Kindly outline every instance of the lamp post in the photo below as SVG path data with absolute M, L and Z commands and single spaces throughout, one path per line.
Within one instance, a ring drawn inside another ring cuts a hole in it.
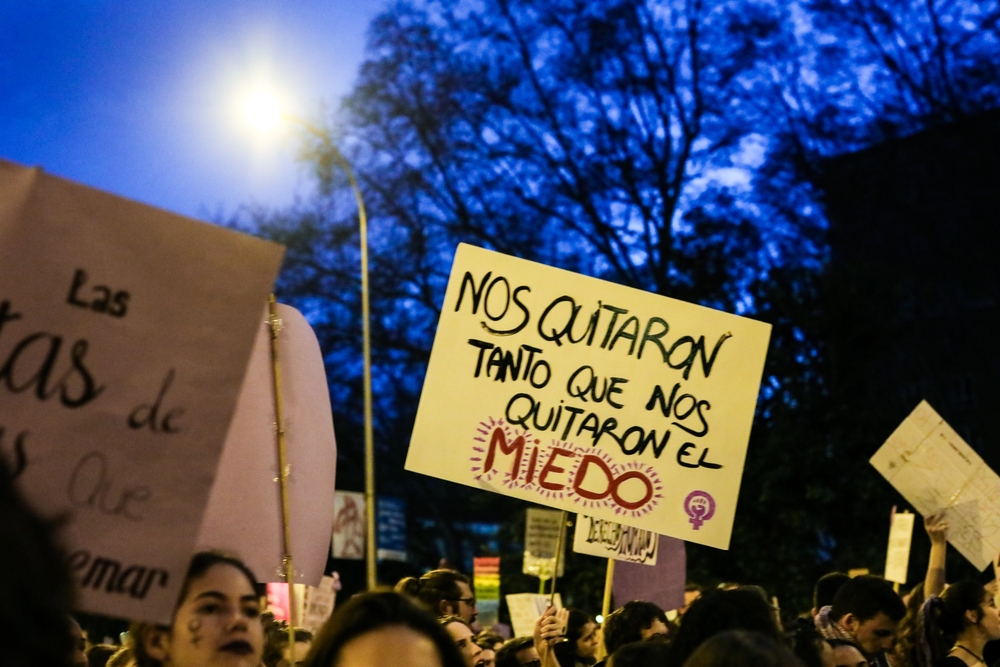
M 265 94 L 258 93 L 248 98 L 244 105 L 244 111 L 249 120 L 259 128 L 273 128 L 283 120 L 299 125 L 320 142 L 321 156 L 343 169 L 355 197 L 359 218 L 363 343 L 364 444 L 365 466 L 366 553 L 366 582 L 369 591 L 377 586 L 376 565 L 376 509 L 374 463 L 370 327 L 369 275 L 367 232 L 367 218 L 363 198 L 353 170 L 347 160 L 334 144 L 328 132 L 317 127 L 306 120 L 284 111 L 274 98 Z

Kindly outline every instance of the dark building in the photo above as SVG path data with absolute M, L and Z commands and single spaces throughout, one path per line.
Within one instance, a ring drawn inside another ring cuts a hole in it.
M 831 260 L 825 281 L 826 339 L 831 381 L 830 390 L 847 449 L 866 460 L 923 397 L 977 450 L 994 470 L 1000 471 L 1000 112 L 991 112 L 959 123 L 943 126 L 826 162 L 821 181 L 830 222 Z

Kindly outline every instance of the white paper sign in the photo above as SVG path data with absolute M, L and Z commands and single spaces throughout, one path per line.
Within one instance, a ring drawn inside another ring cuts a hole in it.
M 305 629 L 315 634 L 320 630 L 333 611 L 336 599 L 335 579 L 330 576 L 323 576 L 320 585 L 316 587 L 306 587 L 304 598 L 304 614 L 302 624 Z
M 515 637 L 529 637 L 533 635 L 535 623 L 548 607 L 549 595 L 525 593 L 505 595 Z M 560 594 L 556 593 L 554 599 L 554 607 L 563 608 Z
M 902 584 L 907 583 L 908 566 L 915 515 L 911 513 L 893 513 L 889 537 L 884 579 Z
M 585 515 L 578 515 L 575 530 L 573 548 L 574 552 L 634 563 L 656 565 L 659 536 L 648 531 Z
M 152 208 L 0 160 L 0 452 L 20 462 L 17 482 L 37 512 L 47 517 L 67 516 L 62 536 L 79 589 L 79 609 L 119 617 L 162 622 L 170 619 L 189 563 L 263 308 L 283 254 L 280 246 Z
M 523 573 L 546 580 L 551 579 L 556 557 L 562 520 L 564 513 L 560 511 L 556 511 L 533 508 L 528 508 L 526 516 L 525 544 L 523 565 L 522 569 Z M 565 556 L 560 558 L 558 576 L 564 576 Z
M 221 548 L 237 552 L 262 582 L 284 582 L 282 523 L 275 424 L 270 327 L 266 310 L 259 319 L 257 339 L 226 443 L 197 543 L 202 548 Z M 281 324 L 278 336 L 287 460 L 293 565 L 297 584 L 318 585 L 324 573 L 333 524 L 336 465 L 336 446 L 328 388 L 320 346 L 312 329 L 301 313 L 288 305 L 276 305 Z
M 981 570 L 988 566 L 1000 551 L 1000 478 L 982 460 L 979 456 L 933 409 L 926 401 L 922 401 L 894 432 L 869 461 L 919 513 L 925 516 L 943 511 L 948 528 L 948 540 L 964 557 Z

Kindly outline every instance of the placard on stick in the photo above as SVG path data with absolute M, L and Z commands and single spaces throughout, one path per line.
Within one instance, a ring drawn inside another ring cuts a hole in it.
M 551 579 L 555 565 L 563 516 L 562 512 L 535 508 L 528 508 L 526 512 L 525 543 L 522 568 L 523 573 L 545 580 Z M 560 577 L 564 576 L 565 555 L 559 557 L 559 570 L 556 576 Z
M 265 308 L 260 317 L 257 338 L 199 534 L 198 547 L 222 549 L 239 554 L 262 582 L 284 582 L 281 493 L 278 482 L 278 459 L 274 426 L 276 422 L 270 346 L 271 330 Z M 315 334 L 302 314 L 289 305 L 276 305 L 281 324 L 278 338 L 288 470 L 291 553 L 297 584 L 318 586 L 323 576 L 333 527 L 336 466 L 336 446 L 329 393 L 321 350 Z
M 686 551 L 684 541 L 664 536 L 659 536 L 658 563 L 651 568 L 632 563 L 615 563 L 613 588 L 615 607 L 619 608 L 631 600 L 639 599 L 655 603 L 662 609 L 667 610 L 680 609 L 684 603 L 684 592 L 686 581 Z
M 574 552 L 592 555 L 627 562 L 655 566 L 657 562 L 659 536 L 652 532 L 593 517 L 578 514 L 575 530 L 573 548 Z
M 0 451 L 19 462 L 17 482 L 37 512 L 47 517 L 67 516 L 62 535 L 79 589 L 79 609 L 119 617 L 162 622 L 170 619 L 189 562 L 264 306 L 283 254 L 280 246 L 152 208 L 0 160 Z
M 462 244 L 458 247 L 445 297 L 406 463 L 408 470 L 720 548 L 728 547 L 743 466 L 770 330 L 767 324 Z
M 365 498 L 364 493 L 344 491 L 335 491 L 333 533 L 331 543 L 331 557 L 336 559 L 359 560 L 365 560 Z
M 505 598 L 515 637 L 528 637 L 532 636 L 535 624 L 549 606 L 549 595 L 522 593 L 520 594 L 507 594 Z M 553 604 L 558 609 L 562 608 L 561 594 L 555 592 Z
M 921 401 L 869 461 L 922 516 L 944 512 L 944 520 L 948 526 L 947 539 L 962 555 L 980 570 L 985 569 L 1000 551 L 1000 479 L 979 456 L 936 412 L 926 401 Z
M 915 514 L 907 512 L 893 512 L 892 517 L 887 552 L 884 579 L 906 585 Z

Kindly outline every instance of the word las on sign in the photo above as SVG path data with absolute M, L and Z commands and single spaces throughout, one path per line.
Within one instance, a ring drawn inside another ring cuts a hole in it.
M 105 313 L 113 317 L 119 318 L 126 317 L 130 296 L 129 292 L 124 290 L 114 290 L 108 286 L 99 284 L 93 285 L 88 285 L 89 277 L 85 269 L 77 269 L 74 274 L 67 299 L 68 304 L 92 310 L 99 313 Z

